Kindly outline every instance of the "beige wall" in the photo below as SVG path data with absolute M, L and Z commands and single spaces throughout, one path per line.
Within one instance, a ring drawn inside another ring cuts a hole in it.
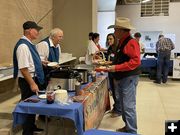
M 92 0 L 92 10 L 91 8 L 92 12 L 92 30 L 93 32 L 97 32 L 98 18 L 98 4 L 97 0 Z
M 12 63 L 12 58 L 13 50 L 14 46 L 17 41 L 22 35 L 23 31 L 22 30 L 22 25 L 25 21 L 29 20 L 33 20 L 37 22 L 52 9 L 54 10 L 48 14 L 39 24 L 44 28 L 40 33 L 39 39 L 38 39 L 33 43 L 36 43 L 48 35 L 50 30 L 54 27 L 61 27 L 64 31 L 64 39 L 62 43 L 62 51 L 71 53 L 75 56 L 83 56 L 86 52 L 87 47 L 88 33 L 91 31 L 97 31 L 97 0 L 0 0 L 0 16 L 1 16 L 0 20 L 1 24 L 0 25 L 0 65 L 9 65 L 9 63 Z
M 180 12 L 180 3 L 176 2 L 177 3 L 170 3 L 169 8 L 169 16 L 160 16 L 144 17 L 140 17 L 141 7 L 140 5 L 121 5 L 116 7 L 116 12 L 117 16 L 129 17 L 133 25 L 136 29 L 132 32 L 141 31 L 160 31 L 164 32 L 161 34 L 174 34 L 176 35 L 175 48 L 173 51 L 174 52 L 180 52 L 180 31 L 179 29 L 180 19 L 177 14 Z
M 94 12 L 93 9 L 98 9 L 93 6 L 97 6 L 97 2 L 93 2 L 97 0 L 54 0 L 53 7 L 54 5 L 53 16 L 53 26 L 56 27 L 60 27 L 64 32 L 64 38 L 61 44 L 62 52 L 66 52 L 71 53 L 75 56 L 77 57 L 85 55 L 87 47 L 88 35 L 88 33 L 97 28 L 93 26 L 97 25 L 97 18 L 93 20 L 93 14 L 97 14 L 97 12 Z
M 0 65 L 8 65 L 4 63 L 12 63 L 12 55 L 14 46 L 17 41 L 22 35 L 22 25 L 25 21 L 29 20 L 33 20 L 37 22 L 51 9 L 52 9 L 52 1 L 54 0 L 0 0 L 0 49 Z M 46 36 L 52 28 L 52 12 L 51 12 L 38 24 L 43 26 L 45 28 L 41 31 L 39 39 L 34 42 L 38 42 L 38 41 Z

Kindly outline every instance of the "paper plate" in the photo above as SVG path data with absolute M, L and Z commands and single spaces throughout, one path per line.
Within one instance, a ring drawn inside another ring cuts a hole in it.
M 56 62 L 51 62 L 47 64 L 49 67 L 53 67 L 58 65 L 58 63 Z
M 107 72 L 108 71 L 106 67 L 97 67 L 99 68 L 95 68 L 95 71 L 99 72 L 104 71 L 102 72 Z
M 70 98 L 74 101 L 72 102 L 80 102 L 85 101 L 83 100 L 87 97 L 85 96 L 74 96 Z
M 42 94 L 38 96 L 40 99 L 46 99 L 46 94 Z

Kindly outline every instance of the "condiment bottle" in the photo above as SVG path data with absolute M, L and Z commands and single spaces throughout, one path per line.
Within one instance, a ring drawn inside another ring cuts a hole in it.
M 80 95 L 80 90 L 81 92 L 80 87 L 81 87 L 80 82 L 76 81 L 75 86 L 75 94 L 76 96 Z
M 92 82 L 96 82 L 96 71 L 92 71 Z
M 53 86 L 49 81 L 48 86 L 46 92 L 47 104 L 51 104 L 54 103 L 55 96 L 54 93 L 54 87 Z

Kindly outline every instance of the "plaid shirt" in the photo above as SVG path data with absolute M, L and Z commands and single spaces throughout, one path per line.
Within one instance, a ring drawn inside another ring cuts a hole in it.
M 156 51 L 159 52 L 166 51 L 170 51 L 174 49 L 174 47 L 175 49 L 174 44 L 171 40 L 172 39 L 166 38 L 160 38 L 156 44 Z

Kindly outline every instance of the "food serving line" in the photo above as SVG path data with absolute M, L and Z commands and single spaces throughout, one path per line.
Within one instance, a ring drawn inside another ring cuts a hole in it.
M 25 118 L 27 114 L 36 114 L 49 116 L 53 116 L 65 118 L 68 118 L 74 121 L 75 125 L 76 126 L 78 135 L 83 135 L 85 129 L 86 130 L 94 128 L 97 128 L 101 121 L 103 117 L 106 110 L 110 109 L 110 106 L 109 93 L 107 89 L 107 76 L 98 74 L 96 80 L 96 82 L 90 82 L 86 84 L 81 86 L 81 95 L 73 99 L 79 102 L 74 102 L 66 104 L 60 104 L 55 102 L 52 104 L 48 104 L 46 103 L 46 99 L 40 99 L 40 101 L 36 103 L 31 102 L 26 102 L 22 101 L 16 105 L 16 106 L 13 112 L 13 125 L 14 127 L 20 124 L 23 124 Z M 68 92 L 71 96 L 75 94 L 74 92 Z M 30 98 L 34 98 L 39 98 L 36 96 L 34 96 Z
M 22 101 L 18 104 L 13 112 L 13 116 L 14 120 L 13 126 L 24 123 L 24 119 L 27 114 L 36 114 L 48 116 L 54 116 L 64 118 L 68 118 L 74 121 L 77 132 L 78 135 L 83 135 L 84 131 L 98 127 L 103 117 L 105 112 L 110 109 L 110 104 L 108 88 L 108 83 L 107 74 L 100 71 L 105 71 L 106 73 L 108 67 L 112 62 L 104 60 L 106 59 L 101 59 L 94 61 L 94 68 L 87 68 L 81 65 L 80 67 L 76 65 L 75 69 L 65 66 L 67 65 L 62 66 L 50 73 L 51 81 L 56 84 L 60 84 L 61 89 L 64 89 L 69 91 L 68 95 L 73 96 L 72 99 L 75 102 L 63 104 L 59 104 L 59 102 L 55 102 L 52 104 L 47 104 L 46 100 L 41 99 L 39 102 L 35 103 Z M 75 83 L 76 81 L 81 81 L 83 85 L 81 85 L 79 92 L 77 92 Z M 101 73 L 95 74 L 94 70 Z M 37 96 L 29 98 L 37 98 Z M 46 129 L 46 135 L 48 132 Z M 75 90 L 76 92 L 71 92 Z M 47 117 L 46 120 L 47 123 Z

